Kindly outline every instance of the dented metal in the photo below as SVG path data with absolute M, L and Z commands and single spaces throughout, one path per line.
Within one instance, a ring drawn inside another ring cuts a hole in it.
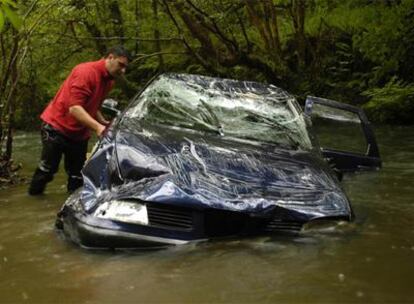
M 113 201 L 127 200 L 146 204 L 190 209 L 202 213 L 206 210 L 215 210 L 271 220 L 277 216 L 277 220 L 303 223 L 320 218 L 338 218 L 348 220 L 352 219 L 352 211 L 348 200 L 332 170 L 323 159 L 310 131 L 309 122 L 293 97 L 284 91 L 272 85 L 191 75 L 166 74 L 161 76 L 147 87 L 114 122 L 83 169 L 84 185 L 80 191 L 70 198 L 62 210 L 60 218 L 67 230 L 79 229 L 75 222 L 92 223 L 96 227 L 114 229 L 122 233 L 126 228 L 115 220 L 106 222 L 103 215 L 100 219 L 91 218 L 98 207 Z M 149 230 L 136 234 L 187 240 L 206 238 L 202 230 L 192 229 L 198 233 L 186 235 L 169 231 Z M 77 242 L 83 244 L 78 232 Z

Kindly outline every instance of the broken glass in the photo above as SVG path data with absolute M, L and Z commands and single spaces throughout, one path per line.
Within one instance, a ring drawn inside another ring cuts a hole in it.
M 126 112 L 126 117 L 141 120 L 149 123 L 214 133 L 231 138 L 242 139 L 277 145 L 295 150 L 299 149 L 310 150 L 312 146 L 302 114 L 298 112 L 295 99 L 284 91 L 272 85 L 265 85 L 252 82 L 245 82 L 223 79 L 219 81 L 215 78 L 179 75 L 170 74 L 161 76 L 146 89 Z

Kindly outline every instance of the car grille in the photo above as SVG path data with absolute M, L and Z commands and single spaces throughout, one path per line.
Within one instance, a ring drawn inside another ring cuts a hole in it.
M 244 214 L 237 212 L 223 210 L 213 209 L 209 209 L 204 212 L 205 235 L 209 237 L 221 237 L 235 235 L 242 233 L 245 229 L 247 225 L 249 218 L 246 214 Z
M 269 223 L 268 222 L 265 228 L 265 231 L 271 232 L 288 233 L 299 233 L 302 227 L 303 223 L 299 222 L 289 221 L 284 221 L 280 219 L 274 218 L 276 219 L 272 219 Z
M 193 215 L 192 211 L 187 209 L 171 206 L 151 205 L 147 205 L 148 217 L 150 226 L 154 226 L 166 228 L 177 229 L 191 230 L 193 227 Z

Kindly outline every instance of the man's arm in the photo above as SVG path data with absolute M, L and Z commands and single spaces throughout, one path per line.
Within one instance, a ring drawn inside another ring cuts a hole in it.
M 96 120 L 90 115 L 89 115 L 83 107 L 79 105 L 75 105 L 70 107 L 69 108 L 69 113 L 77 120 L 82 124 L 90 129 L 95 131 L 98 137 L 101 137 L 102 134 L 105 129 L 105 126 Z

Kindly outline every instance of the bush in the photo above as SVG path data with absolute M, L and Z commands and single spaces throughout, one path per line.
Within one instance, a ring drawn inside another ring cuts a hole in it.
M 370 98 L 370 101 L 364 105 L 367 114 L 371 116 L 373 120 L 381 122 L 387 122 L 405 124 L 411 124 L 414 111 L 414 83 L 405 83 L 394 76 L 383 88 L 374 88 L 366 90 L 362 94 Z

